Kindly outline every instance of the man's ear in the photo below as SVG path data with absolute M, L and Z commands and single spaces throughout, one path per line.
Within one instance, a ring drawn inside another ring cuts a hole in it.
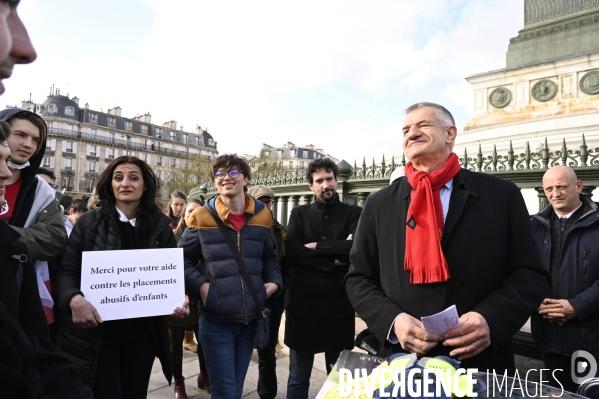
M 447 135 L 447 143 L 451 143 L 454 142 L 457 136 L 457 128 L 454 126 L 449 126 L 446 131 Z

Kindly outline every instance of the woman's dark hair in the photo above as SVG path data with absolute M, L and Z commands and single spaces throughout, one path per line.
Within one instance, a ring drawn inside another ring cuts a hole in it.
M 336 181 L 339 174 L 339 170 L 337 166 L 334 161 L 329 158 L 322 158 L 313 161 L 309 163 L 306 172 L 306 178 L 311 185 L 313 182 L 313 174 L 323 169 L 327 172 L 333 172 Z
M 172 209 L 171 204 L 172 204 L 172 200 L 176 198 L 183 199 L 187 205 L 187 197 L 183 192 L 179 190 L 175 190 L 171 195 L 171 199 L 168 204 L 167 207 L 167 216 L 170 218 L 174 218 L 175 216 Z
M 116 199 L 112 187 L 112 180 L 115 169 L 120 165 L 130 163 L 139 167 L 141 171 L 145 188 L 141 198 L 136 214 L 136 230 L 141 236 L 149 234 L 150 230 L 160 213 L 159 209 L 155 204 L 157 192 L 159 187 L 159 181 L 151 168 L 147 163 L 136 157 L 132 156 L 122 156 L 113 160 L 100 175 L 97 181 L 95 189 L 100 200 L 106 200 L 109 204 L 116 205 Z
M 72 209 L 74 213 L 84 213 L 88 211 L 87 205 L 89 198 L 85 197 L 81 199 L 75 199 L 72 204 L 70 208 L 71 209 Z

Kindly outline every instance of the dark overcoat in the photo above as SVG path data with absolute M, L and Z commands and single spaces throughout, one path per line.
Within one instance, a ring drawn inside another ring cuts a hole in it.
M 563 238 L 562 250 L 559 254 L 559 274 L 557 284 L 558 291 L 548 297 L 559 299 L 567 299 L 578 315 L 561 326 L 544 319 L 536 312 L 531 319 L 532 332 L 536 347 L 544 352 L 571 356 L 575 351 L 584 350 L 599 358 L 599 206 L 588 197 L 581 195 L 582 207 L 582 214 Z M 550 220 L 554 213 L 553 207 L 549 205 L 530 219 L 536 242 L 541 250 L 543 264 L 546 270 L 550 271 L 551 246 L 559 243 L 552 243 L 550 228 Z
M 483 369 L 514 370 L 514 360 L 510 342 L 513 336 L 536 310 L 549 291 L 548 275 L 542 268 L 540 254 L 532 235 L 527 211 L 520 190 L 512 183 L 484 173 L 476 173 L 462 169 L 454 178 L 442 242 L 442 249 L 448 263 L 450 278 L 447 282 L 428 284 L 410 284 L 410 271 L 404 271 L 406 217 L 412 188 L 405 177 L 401 178 L 368 198 L 359 224 L 350 257 L 351 265 L 346 281 L 346 289 L 354 307 L 383 345 L 380 349 L 382 355 L 403 351 L 400 344 L 392 345 L 387 339 L 393 320 L 404 311 L 417 319 L 437 313 L 455 304 L 459 315 L 472 311 L 480 313 L 489 325 L 492 345 L 473 358 L 463 361 L 462 367 Z M 452 348 L 438 344 L 427 356 L 448 355 Z
M 349 264 L 349 255 L 353 240 L 347 240 L 348 236 L 355 233 L 362 208 L 342 203 L 337 199 L 332 203 L 316 202 L 294 208 L 291 212 L 285 243 L 285 255 L 284 262 L 286 273 L 291 269 L 291 276 L 287 289 L 285 304 L 286 313 L 285 342 L 291 349 L 314 353 L 352 349 L 354 345 L 355 313 L 345 291 L 343 280 L 350 266 L 334 266 L 335 259 Z M 308 249 L 303 244 L 317 242 L 316 250 Z

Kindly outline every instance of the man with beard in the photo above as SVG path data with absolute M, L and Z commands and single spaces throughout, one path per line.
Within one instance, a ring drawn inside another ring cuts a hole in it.
M 53 310 L 53 302 L 50 291 L 50 277 L 48 261 L 52 261 L 61 253 L 66 237 L 63 217 L 54 189 L 36 175 L 45 152 L 47 128 L 43 119 L 37 114 L 18 108 L 8 108 L 0 112 L 0 120 L 10 123 L 11 131 L 8 142 L 11 152 L 11 159 L 8 164 L 13 176 L 7 180 L 5 198 L 7 208 L 0 217 L 22 236 L 20 240 L 28 247 L 31 256 L 35 261 L 35 266 L 38 277 L 40 294 L 49 325 L 54 321 Z
M 315 354 L 324 352 L 327 372 L 332 368 L 342 350 L 354 348 L 355 315 L 343 285 L 343 279 L 349 268 L 349 255 L 361 211 L 360 207 L 345 204 L 340 201 L 337 191 L 338 166 L 329 158 L 315 160 L 309 164 L 306 174 L 310 189 L 315 193 L 315 203 L 297 207 L 292 210 L 285 240 L 285 254 L 284 263 L 287 274 L 292 272 L 285 301 L 286 318 L 285 343 L 290 349 L 290 365 L 287 395 L 289 399 L 308 398 L 309 382 Z

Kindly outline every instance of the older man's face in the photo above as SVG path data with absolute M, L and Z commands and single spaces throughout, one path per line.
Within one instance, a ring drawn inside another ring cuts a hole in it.
M 545 174 L 543 178 L 543 188 L 548 200 L 556 212 L 561 215 L 566 215 L 576 209 L 579 205 L 581 201 L 579 195 L 582 191 L 583 187 L 582 181 L 576 179 L 575 174 L 568 168 L 564 166 L 559 166 L 550 169 Z
M 441 158 L 445 158 L 450 154 L 451 150 L 449 144 L 452 143 L 456 135 L 455 127 L 446 126 L 437 109 L 429 107 L 423 107 L 414 110 L 406 115 L 403 126 L 403 145 L 405 154 L 408 160 L 422 162 L 435 161 Z
M 17 12 L 17 6 L 18 2 L 0 1 L 0 95 L 5 89 L 2 80 L 10 77 L 15 64 L 25 64 L 33 62 L 37 56 L 26 30 Z

